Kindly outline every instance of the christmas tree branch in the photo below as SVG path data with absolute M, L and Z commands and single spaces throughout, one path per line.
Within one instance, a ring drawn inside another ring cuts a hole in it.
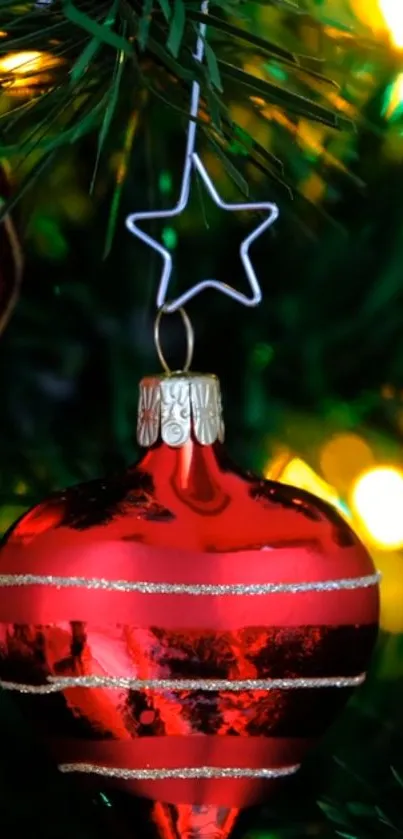
M 222 160 L 238 186 L 245 183 L 233 159 L 231 149 L 241 126 L 230 115 L 229 104 L 242 95 L 248 105 L 256 95 L 266 104 L 281 108 L 293 118 L 303 117 L 339 129 L 351 128 L 351 123 L 317 94 L 308 96 L 301 92 L 309 80 L 319 86 L 334 84 L 319 72 L 318 60 L 300 57 L 288 48 L 253 32 L 253 23 L 245 16 L 247 8 L 236 0 L 211 0 L 211 17 L 202 14 L 197 3 L 180 0 L 66 0 L 26 3 L 23 8 L 12 0 L 0 2 L 0 28 L 4 35 L 0 42 L 0 99 L 2 110 L 0 122 L 0 155 L 7 158 L 34 153 L 48 154 L 63 145 L 73 143 L 89 131 L 98 130 L 98 162 L 119 115 L 143 108 L 144 90 L 162 98 L 186 117 L 191 84 L 196 80 L 200 83 L 205 133 L 214 139 L 219 135 Z M 208 21 L 209 25 L 205 46 L 206 62 L 201 67 L 193 58 L 196 25 Z M 264 5 L 276 7 L 287 17 L 304 11 L 300 4 L 286 0 L 270 0 Z M 275 82 L 268 76 L 271 67 L 284 67 L 284 82 Z M 21 54 L 22 64 L 15 64 L 10 56 Z M 266 165 L 266 176 L 272 177 L 272 166 Z M 227 131 L 221 130 L 224 115 Z M 257 68 L 255 73 L 249 69 L 251 63 Z

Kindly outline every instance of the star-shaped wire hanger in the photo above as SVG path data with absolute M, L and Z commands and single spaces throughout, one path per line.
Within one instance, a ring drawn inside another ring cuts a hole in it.
M 182 307 L 197 294 L 208 288 L 212 288 L 249 307 L 257 306 L 261 301 L 262 295 L 260 285 L 249 255 L 249 247 L 259 236 L 275 222 L 279 215 L 278 206 L 270 202 L 255 203 L 257 202 L 228 204 L 222 200 L 209 176 L 205 167 L 195 149 L 196 137 L 196 118 L 198 113 L 200 94 L 200 85 L 196 81 L 192 84 L 190 115 L 183 173 L 179 198 L 177 204 L 171 209 L 139 212 L 129 215 L 126 220 L 126 225 L 130 232 L 162 256 L 163 264 L 161 277 L 157 293 L 157 309 L 164 308 L 167 313 L 171 313 Z M 240 248 L 240 257 L 248 279 L 251 294 L 249 296 L 222 282 L 214 279 L 203 280 L 186 291 L 174 300 L 166 301 L 173 268 L 172 258 L 167 248 L 138 227 L 138 222 L 178 217 L 185 209 L 189 201 L 191 177 L 194 170 L 200 175 L 207 190 L 215 204 L 225 211 L 265 211 L 267 216 L 242 242 Z M 202 23 L 199 28 L 196 49 L 194 56 L 200 63 L 203 59 L 206 24 Z M 202 14 L 208 13 L 208 0 L 204 0 L 201 7 Z

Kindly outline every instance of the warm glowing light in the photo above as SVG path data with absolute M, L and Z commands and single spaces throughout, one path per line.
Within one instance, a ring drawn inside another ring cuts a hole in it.
M 50 70 L 61 63 L 61 59 L 50 54 L 36 51 L 23 51 L 19 52 L 12 52 L 0 57 L 0 85 L 8 90 L 18 88 L 25 88 L 43 80 L 43 73 Z
M 341 510 L 339 498 L 335 490 L 328 484 L 319 477 L 311 467 L 302 460 L 298 458 L 294 458 L 286 464 L 278 479 L 283 483 L 294 486 L 311 493 L 321 498 Z
M 381 32 L 385 30 L 385 19 L 380 6 L 382 0 L 350 0 L 349 4 L 355 18 L 361 22 L 375 33 Z
M 320 454 L 320 470 L 325 480 L 337 489 L 341 495 L 347 496 L 351 489 L 351 485 L 355 482 L 360 475 L 376 465 L 372 452 L 367 442 L 356 434 L 350 433 L 343 433 L 332 436 L 324 445 Z
M 0 71 L 5 74 L 7 73 L 22 74 L 36 72 L 41 69 L 42 63 L 42 52 L 25 52 L 11 53 L 5 56 L 0 59 Z
M 267 465 L 265 471 L 265 478 L 269 480 L 276 481 L 280 480 L 285 468 L 292 458 L 292 455 L 288 449 L 282 446 L 276 448 L 271 459 Z
M 355 17 L 371 30 L 374 35 L 388 32 L 392 44 L 399 49 L 403 48 L 403 5 L 402 0 L 350 0 L 351 9 Z
M 403 47 L 403 5 L 401 0 L 379 0 L 379 7 L 393 43 L 397 48 L 402 49 Z
M 376 545 L 384 550 L 391 550 L 403 547 L 403 472 L 390 467 L 378 467 L 366 472 L 357 480 L 352 493 L 352 504 L 366 531 L 368 538 Z
M 381 583 L 380 587 L 381 603 L 380 625 L 383 631 L 390 633 L 403 634 L 403 611 L 402 607 L 403 599 L 403 569 L 401 552 L 397 552 L 388 551 L 387 553 L 374 550 L 372 554 L 375 565 L 377 569 L 381 574 Z

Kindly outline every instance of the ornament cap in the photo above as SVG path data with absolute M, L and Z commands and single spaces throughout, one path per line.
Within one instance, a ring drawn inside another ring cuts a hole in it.
M 222 413 L 222 405 L 219 379 L 212 374 L 204 374 L 179 372 L 166 375 L 157 375 L 144 378 L 140 383 L 139 406 L 137 428 L 137 439 L 140 446 L 149 447 L 155 444 L 159 438 L 169 446 L 177 448 L 183 446 L 191 438 L 204 446 L 211 445 L 217 441 L 222 442 L 224 438 L 224 427 Z

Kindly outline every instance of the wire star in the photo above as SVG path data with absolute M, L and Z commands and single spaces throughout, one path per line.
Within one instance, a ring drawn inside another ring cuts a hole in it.
M 257 306 L 261 301 L 262 295 L 260 285 L 249 255 L 249 248 L 256 239 L 275 222 L 279 214 L 277 206 L 271 202 L 255 203 L 257 202 L 228 204 L 221 199 L 199 156 L 195 151 L 196 135 L 196 117 L 198 112 L 200 95 L 200 87 L 197 82 L 193 82 L 191 94 L 191 102 L 186 151 L 180 194 L 177 204 L 172 209 L 139 212 L 129 215 L 126 220 L 126 225 L 130 232 L 161 255 L 163 263 L 162 272 L 157 294 L 157 308 L 164 307 L 166 312 L 171 313 L 183 306 L 196 295 L 207 288 L 212 288 L 249 307 Z M 203 280 L 186 291 L 176 299 L 167 303 L 166 299 L 173 268 L 172 258 L 167 248 L 138 227 L 138 222 L 159 219 L 167 219 L 179 216 L 187 207 L 190 193 L 191 177 L 194 170 L 200 175 L 208 192 L 215 204 L 225 211 L 265 211 L 267 216 L 242 242 L 240 248 L 240 258 L 248 279 L 251 295 L 247 296 L 225 283 L 212 279 Z M 200 24 L 195 55 L 196 60 L 201 62 L 203 58 L 206 23 Z M 208 13 L 208 0 L 204 0 L 200 11 Z

